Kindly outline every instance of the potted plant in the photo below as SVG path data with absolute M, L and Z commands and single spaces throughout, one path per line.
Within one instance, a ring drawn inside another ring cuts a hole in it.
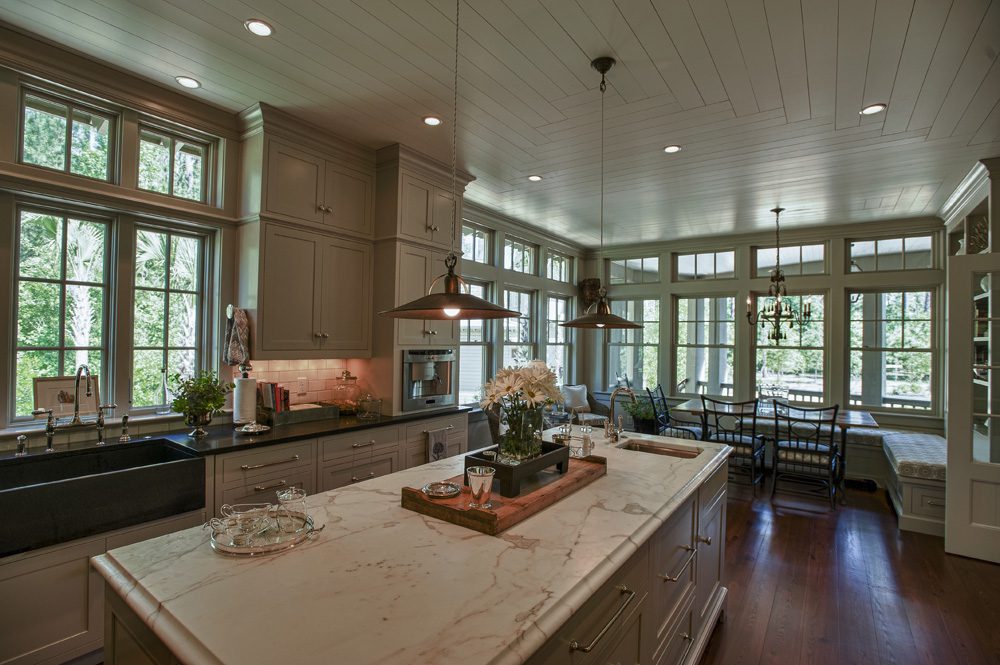
M 638 400 L 634 402 L 625 402 L 624 407 L 625 411 L 631 416 L 637 432 L 649 434 L 658 434 L 659 430 L 655 412 L 652 403 L 648 400 Z
M 184 415 L 186 424 L 195 428 L 189 435 L 196 437 L 204 436 L 207 432 L 203 429 L 211 422 L 212 416 L 224 406 L 226 396 L 233 388 L 233 383 L 220 383 L 213 372 L 207 371 L 185 379 L 179 373 L 172 376 L 174 385 L 173 394 L 175 395 L 171 407 L 173 411 Z

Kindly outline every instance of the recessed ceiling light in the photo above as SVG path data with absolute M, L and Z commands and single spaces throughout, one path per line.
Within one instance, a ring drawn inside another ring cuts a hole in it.
M 536 182 L 540 181 L 544 178 L 540 175 L 529 175 L 528 178 L 529 181 Z
M 427 116 L 423 118 L 424 125 L 433 126 L 437 126 L 443 123 L 442 122 L 441 118 L 434 116 Z
M 664 147 L 664 152 L 670 154 L 676 153 L 681 151 L 682 147 L 678 145 L 668 145 Z
M 871 115 L 879 113 L 885 111 L 888 105 L 884 103 L 876 103 L 864 107 L 858 114 L 865 115 Z
M 178 84 L 186 88 L 192 89 L 201 88 L 201 83 L 197 80 L 187 76 L 178 76 L 174 78 Z
M 260 19 L 252 18 L 244 21 L 244 26 L 249 32 L 257 36 L 266 37 L 272 35 L 275 29 L 268 23 Z

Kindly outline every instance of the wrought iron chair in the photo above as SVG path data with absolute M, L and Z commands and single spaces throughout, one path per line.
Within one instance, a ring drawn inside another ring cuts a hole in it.
M 712 399 L 702 395 L 702 416 L 703 440 L 724 443 L 733 447 L 734 451 L 730 458 L 729 470 L 731 475 L 747 473 L 755 497 L 758 485 L 762 483 L 764 478 L 764 459 L 765 449 L 764 438 L 757 433 L 757 400 L 735 402 Z
M 688 424 L 676 419 L 671 418 L 668 403 L 660 383 L 653 389 L 646 388 L 648 397 L 653 407 L 660 435 L 688 439 L 700 440 L 702 435 L 702 428 L 693 424 Z
M 791 487 L 782 491 L 810 496 L 824 495 L 828 498 L 831 508 L 835 508 L 839 487 L 838 479 L 840 471 L 841 457 L 835 436 L 836 430 L 835 426 L 839 405 L 815 408 L 796 407 L 773 399 L 775 426 L 772 466 L 773 471 L 772 498 L 777 490 L 779 481 L 788 480 Z

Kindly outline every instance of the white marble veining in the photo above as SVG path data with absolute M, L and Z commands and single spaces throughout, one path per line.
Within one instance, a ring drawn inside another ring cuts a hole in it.
M 727 456 L 727 447 L 703 442 L 686 442 L 706 449 L 698 458 L 684 459 L 616 449 L 598 436 L 595 452 L 608 458 L 607 475 L 495 538 L 400 508 L 400 489 L 461 474 L 462 457 L 455 457 L 310 497 L 310 511 L 317 525 L 327 525 L 315 539 L 287 552 L 261 558 L 238 559 L 221 556 L 209 548 L 207 531 L 195 528 L 111 551 L 93 560 L 96 568 L 182 662 L 242 665 L 288 661 L 303 663 L 460 663 L 464 665 L 522 663 L 584 603 Z

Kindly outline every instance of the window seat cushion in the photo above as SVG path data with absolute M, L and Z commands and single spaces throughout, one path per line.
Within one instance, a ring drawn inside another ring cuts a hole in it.
M 917 432 L 889 431 L 883 433 L 883 444 L 886 456 L 897 476 L 901 476 L 931 480 L 946 481 L 947 441 L 939 435 Z

